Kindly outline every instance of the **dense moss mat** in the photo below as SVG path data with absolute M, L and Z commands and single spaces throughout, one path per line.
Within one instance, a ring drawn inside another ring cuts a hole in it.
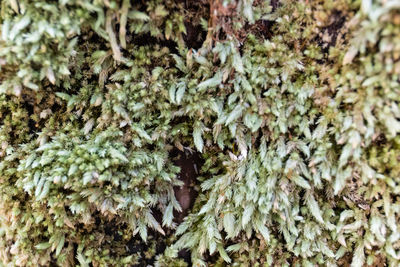
M 159 0 L 141 1 L 119 0 L 2 0 L 0 11 L 0 260 L 4 266 L 356 266 L 400 266 L 400 3 L 396 0 L 271 0 Z

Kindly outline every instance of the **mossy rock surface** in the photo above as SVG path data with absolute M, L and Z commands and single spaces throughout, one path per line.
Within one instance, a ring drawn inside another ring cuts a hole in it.
M 358 266 L 400 266 L 400 3 L 396 0 L 328 0 L 324 1 L 264 0 L 157 0 L 143 1 L 121 0 L 60 0 L 56 1 L 5 0 L 0 3 L 0 262 L 2 266 Z

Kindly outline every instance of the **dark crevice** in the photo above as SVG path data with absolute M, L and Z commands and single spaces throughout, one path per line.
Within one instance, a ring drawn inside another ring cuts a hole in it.
M 112 221 L 108 223 L 104 226 L 104 231 L 106 235 L 111 236 L 113 237 L 114 241 L 122 241 L 122 237 L 120 233 L 116 230 L 116 222 Z
M 344 24 L 346 20 L 346 18 L 342 13 L 341 11 L 335 10 L 334 10 L 332 15 L 331 15 L 333 18 L 333 23 L 330 24 L 326 29 L 331 37 L 332 38 L 330 42 L 329 41 L 329 46 L 335 45 L 336 41 L 340 31 L 343 27 Z
M 200 23 L 200 18 L 202 17 L 207 20 L 210 12 L 209 1 L 205 0 L 181 0 L 182 3 L 186 12 L 185 20 L 184 22 L 186 30 L 186 34 L 183 34 L 183 38 L 187 48 L 192 48 L 197 50 L 202 47 L 203 43 L 206 38 L 207 32 L 203 28 Z
M 130 255 L 135 254 L 141 257 L 136 264 L 132 265 L 134 267 L 148 266 L 152 266 L 156 260 L 156 255 L 160 255 L 164 252 L 167 247 L 166 241 L 166 237 L 157 232 L 150 230 L 148 233 L 149 237 L 148 238 L 149 242 L 145 242 L 137 235 L 130 239 L 127 244 L 128 252 Z M 146 257 L 146 252 L 150 251 L 153 250 L 151 258 Z
M 196 179 L 199 175 L 200 170 L 203 164 L 203 161 L 199 153 L 187 150 L 181 151 L 177 149 L 173 149 L 170 156 L 174 159 L 173 161 L 176 166 L 180 167 L 180 172 L 177 177 L 184 183 L 181 187 L 174 187 L 175 196 L 177 200 L 180 204 L 182 208 L 182 212 L 174 211 L 174 217 L 176 218 L 176 222 L 178 223 L 182 222 L 183 218 L 187 215 L 192 208 L 196 198 L 198 194 L 196 187 L 200 182 Z
M 37 132 L 38 130 L 37 126 L 36 128 L 36 123 L 31 117 L 34 113 L 34 108 L 32 104 L 27 102 L 28 101 L 24 101 L 23 104 L 24 109 L 27 111 L 28 115 L 28 122 L 29 134 L 33 134 Z
M 273 12 L 278 8 L 282 5 L 281 4 L 279 0 L 271 0 L 272 12 Z
M 172 53 L 178 54 L 177 46 L 175 42 L 171 40 L 163 40 L 159 38 L 154 37 L 149 34 L 142 34 L 140 35 L 136 35 L 132 37 L 132 39 L 131 43 L 138 46 L 145 46 L 158 45 L 162 47 L 167 47 L 170 51 Z
M 83 34 L 80 35 L 80 38 L 78 38 L 78 43 L 77 41 L 78 46 L 86 46 L 90 45 L 92 46 L 93 44 L 98 47 L 96 48 L 99 50 L 108 50 L 107 46 L 107 42 L 104 42 L 105 40 L 95 32 L 88 27 L 82 29 Z
M 189 250 L 185 249 L 178 252 L 178 258 L 180 258 L 184 260 L 188 265 L 188 266 L 192 266 L 191 257 L 191 252 Z
M 203 164 L 203 161 L 199 153 L 187 150 L 181 151 L 175 148 L 170 153 L 170 158 L 172 158 L 175 165 L 181 168 L 177 177 L 184 183 L 182 187 L 175 187 L 174 190 L 175 195 L 182 208 L 182 212 L 174 211 L 175 222 L 179 224 L 183 221 L 184 217 L 188 215 L 193 206 L 198 193 L 196 187 L 198 187 L 199 183 L 197 179 L 200 170 Z M 141 258 L 138 263 L 132 266 L 138 267 L 150 265 L 154 264 L 156 255 L 162 254 L 168 246 L 166 237 L 167 236 L 171 236 L 174 232 L 170 229 L 164 229 L 166 232 L 166 236 L 164 236 L 153 230 L 149 229 L 148 236 L 148 240 L 152 240 L 152 242 L 144 243 L 138 235 L 137 235 L 130 240 L 127 244 L 129 254 L 137 254 Z M 183 260 L 190 266 L 192 266 L 191 257 L 191 252 L 188 250 L 181 250 L 178 254 L 178 258 Z M 162 213 L 157 209 L 153 207 L 153 215 L 157 221 L 162 222 Z M 155 256 L 150 258 L 146 258 L 145 252 L 151 248 L 155 250 Z
M 206 37 L 207 33 L 202 29 L 201 25 L 194 25 L 189 22 L 190 21 L 185 21 L 186 33 L 188 34 L 183 34 L 183 38 L 187 47 L 190 48 L 197 49 L 201 48 L 202 45 Z
M 271 39 L 272 37 L 272 29 L 276 23 L 275 21 L 265 20 L 258 20 L 254 25 L 255 30 L 252 31 L 258 36 L 264 39 Z
M 179 179 L 184 183 L 182 187 L 174 187 L 174 191 L 176 199 L 180 204 L 182 208 L 182 212 L 174 211 L 175 222 L 179 224 L 188 215 L 190 211 L 193 207 L 195 200 L 198 195 L 197 187 L 200 183 L 197 178 L 200 174 L 200 170 L 204 162 L 202 158 L 200 153 L 187 150 L 181 151 L 175 148 L 171 151 L 170 157 L 174 159 L 174 164 L 180 167 Z M 184 260 L 188 265 L 188 266 L 192 266 L 191 258 L 191 254 L 189 250 L 182 250 L 178 252 L 178 257 Z
M 346 21 L 346 17 L 343 15 L 341 11 L 337 10 L 333 10 L 331 15 L 330 18 L 331 23 L 328 26 L 321 28 L 321 34 L 316 36 L 315 40 L 320 48 L 322 53 L 324 54 L 324 60 L 319 60 L 321 64 L 322 62 L 328 59 L 330 47 L 335 46 L 336 44 L 337 38 L 343 26 Z M 323 33 L 327 33 L 330 37 L 330 38 L 329 42 L 324 41 L 322 37 Z

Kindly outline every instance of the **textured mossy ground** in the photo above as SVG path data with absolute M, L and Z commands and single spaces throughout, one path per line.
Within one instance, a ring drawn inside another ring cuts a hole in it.
M 119 0 L 2 0 L 0 10 L 0 261 L 5 266 L 387 266 L 400 266 L 400 3 L 396 0 L 213 0 L 161 0 L 141 1 Z

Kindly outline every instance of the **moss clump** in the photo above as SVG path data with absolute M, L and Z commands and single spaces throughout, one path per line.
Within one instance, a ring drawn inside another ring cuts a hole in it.
M 400 262 L 399 214 L 400 96 L 399 87 L 400 63 L 400 7 L 396 1 L 348 0 L 333 1 L 249 0 L 203 1 L 158 0 L 144 1 L 81 1 L 77 0 L 43 1 L 14 0 L 1 2 L 0 75 L 0 259 L 6 266 L 146 266 L 347 266 L 398 266 Z

